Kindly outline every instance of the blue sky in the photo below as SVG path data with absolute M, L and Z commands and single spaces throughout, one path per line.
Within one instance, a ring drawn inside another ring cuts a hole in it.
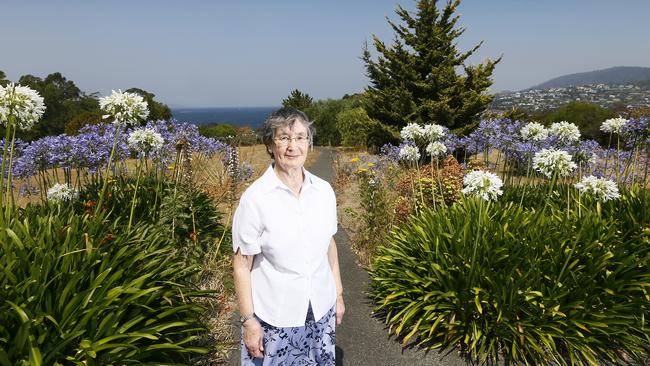
M 368 83 L 360 56 L 363 44 L 374 34 L 388 43 L 394 36 L 385 19 L 399 20 L 393 10 L 398 3 L 409 10 L 414 8 L 415 1 L 376 0 L 282 1 L 179 1 L 152 0 L 126 1 L 0 1 L 2 20 L 0 27 L 0 67 L 12 81 L 27 73 L 43 77 L 58 70 L 85 91 L 106 94 L 112 89 L 138 87 L 154 93 L 158 99 L 169 104 L 187 106 L 277 106 L 292 89 L 298 88 L 318 99 L 335 98 L 362 90 Z M 464 0 L 459 7 L 460 24 L 467 29 L 457 44 L 462 51 L 483 40 L 483 45 L 469 61 L 474 63 L 504 55 L 495 71 L 492 91 L 523 89 L 564 74 L 620 66 L 650 66 L 650 21 L 650 0 L 601 1 L 597 0 Z

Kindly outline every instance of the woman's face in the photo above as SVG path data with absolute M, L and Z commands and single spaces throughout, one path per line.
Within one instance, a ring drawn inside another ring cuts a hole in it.
M 305 162 L 309 147 L 309 130 L 302 122 L 296 121 L 293 126 L 276 129 L 273 146 L 271 146 L 276 165 L 279 165 L 279 168 L 284 170 L 297 169 L 301 169 Z

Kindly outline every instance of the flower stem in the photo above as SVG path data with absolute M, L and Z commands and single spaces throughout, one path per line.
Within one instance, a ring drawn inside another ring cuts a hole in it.
M 605 164 L 603 172 L 604 177 L 607 177 L 607 172 L 609 156 L 611 146 L 612 134 L 611 132 L 609 135 L 607 150 L 605 160 Z
M 131 204 L 129 220 L 127 228 L 127 232 L 129 232 L 133 221 L 133 219 L 135 204 L 137 197 L 137 193 L 138 191 L 142 168 L 142 160 L 138 165 L 136 183 L 132 200 Z
M 102 187 L 99 198 L 97 206 L 96 206 L 94 214 L 96 215 L 101 211 L 102 205 L 108 182 L 108 178 L 110 169 L 110 166 L 114 156 L 120 131 L 120 125 L 115 126 L 116 130 L 113 145 L 105 170 L 104 174 Z
M 3 146 L 3 155 L 0 174 L 0 207 L 4 207 L 4 188 L 5 174 L 6 160 L 8 149 L 8 143 L 10 136 L 11 128 L 14 124 L 14 118 L 11 114 L 9 117 L 9 122 L 6 127 L 6 134 Z M 5 234 L 5 217 L 3 213 L 0 218 L 0 229 L 1 233 L 0 238 L 4 238 Z M 7 184 L 11 184 L 9 181 Z
M 433 168 L 433 157 L 430 163 L 431 171 L 431 191 L 433 206 L 434 210 L 436 210 L 436 203 L 435 184 Z
M 7 200 L 10 201 L 10 205 L 5 205 L 8 213 L 12 207 L 15 207 L 15 203 L 14 199 L 12 179 L 12 173 L 13 157 L 15 138 L 16 128 L 14 127 L 11 134 L 12 134 L 10 147 L 9 152 L 9 162 L 7 174 Z
M 617 183 L 621 184 L 620 177 L 620 136 L 617 135 L 617 154 L 616 173 L 616 177 Z
M 474 276 L 475 269 L 476 267 L 475 263 L 477 252 L 478 245 L 482 227 L 482 215 L 483 205 L 489 203 L 482 200 L 478 200 L 479 208 L 479 214 L 477 220 L 477 231 L 476 236 L 474 241 L 473 252 L 470 267 L 470 272 L 469 279 L 467 283 L 467 288 L 468 292 L 471 287 L 472 287 Z
M 531 162 L 529 157 L 527 165 L 526 180 L 526 184 L 524 185 L 522 194 L 521 194 L 519 206 L 521 207 L 523 205 L 523 201 L 526 193 L 526 189 L 527 187 L 530 183 L 530 170 Z

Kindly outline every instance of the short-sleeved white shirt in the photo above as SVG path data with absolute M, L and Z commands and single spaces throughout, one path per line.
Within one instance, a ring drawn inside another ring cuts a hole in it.
M 310 300 L 315 319 L 320 319 L 336 302 L 336 291 L 335 284 L 327 254 L 331 239 L 337 230 L 336 202 L 334 192 L 329 183 L 303 169 L 305 178 L 298 198 L 277 176 L 270 165 L 265 173 L 243 193 L 233 219 L 232 234 L 234 251 L 240 248 L 243 255 L 255 255 L 251 272 L 252 297 L 255 314 L 269 324 L 278 327 L 295 327 L 304 325 Z

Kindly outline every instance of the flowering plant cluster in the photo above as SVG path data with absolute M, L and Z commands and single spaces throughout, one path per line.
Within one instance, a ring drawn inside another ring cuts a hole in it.
M 570 154 L 563 150 L 543 149 L 536 153 L 533 158 L 533 168 L 548 178 L 553 178 L 554 176 L 563 177 L 569 176 L 578 166 L 573 162 Z
M 102 116 L 106 119 L 113 118 L 113 124 L 122 125 L 134 124 L 141 120 L 146 120 L 149 114 L 148 106 L 143 97 L 135 93 L 123 92 L 119 89 L 117 92 L 113 90 L 111 95 L 100 98 L 99 101 L 100 108 L 108 114 Z
M 463 194 L 476 196 L 481 198 L 486 201 L 496 201 L 502 193 L 503 182 L 498 176 L 493 173 L 479 170 L 475 170 L 466 174 L 463 180 L 464 187 L 462 191 Z
M 41 117 L 45 110 L 45 106 L 43 102 L 43 98 L 35 91 L 31 88 L 11 83 L 4 87 L 0 84 L 0 123 L 7 128 L 10 121 L 10 116 L 14 116 L 15 120 L 16 126 L 22 130 L 30 130 L 33 126 Z
M 47 199 L 51 201 L 68 201 L 73 199 L 78 196 L 78 191 L 70 185 L 66 183 L 57 183 L 50 187 L 47 191 Z
M 400 136 L 405 140 L 415 141 L 422 138 L 425 132 L 423 128 L 419 124 L 415 123 L 408 123 L 400 132 Z
M 603 202 L 620 198 L 620 194 L 617 186 L 615 182 L 611 180 L 603 178 L 598 178 L 594 176 L 588 176 L 583 178 L 580 182 L 576 183 L 575 186 L 581 194 L 587 194 L 593 197 L 597 200 Z
M 623 128 L 626 124 L 627 120 L 621 117 L 616 117 L 618 118 L 613 118 L 605 120 L 602 124 L 600 128 L 600 130 L 607 133 L 620 134 Z
M 147 156 L 151 151 L 156 151 L 163 147 L 164 143 L 164 140 L 161 134 L 157 132 L 152 128 L 138 128 L 133 130 L 128 136 L 127 143 L 129 147 L 137 152 L 139 156 L 142 155 Z
M 524 141 L 542 141 L 546 139 L 549 135 L 549 131 L 542 125 L 536 122 L 530 122 L 521 128 L 520 134 Z
M 400 135 L 404 140 L 397 157 L 402 160 L 413 162 L 419 161 L 422 155 L 420 151 L 424 151 L 434 159 L 444 157 L 448 150 L 448 145 L 455 146 L 457 141 L 449 133 L 448 128 L 435 124 L 428 124 L 423 127 L 415 123 L 409 123 L 400 131 Z M 445 141 L 448 135 L 451 137 L 449 141 Z
M 237 149 L 233 148 L 228 148 L 222 156 L 222 162 L 226 169 L 226 173 L 235 183 L 247 180 L 253 175 L 253 169 L 251 165 L 245 162 L 243 163 L 240 161 L 239 156 Z
M 446 154 L 447 150 L 447 147 L 442 143 L 438 141 L 434 141 L 436 142 L 430 142 L 425 149 L 427 153 L 433 157 L 440 157 Z
M 74 172 L 86 172 L 93 177 L 107 166 L 116 129 L 124 127 L 113 124 L 85 125 L 76 136 L 62 135 L 45 137 L 27 144 L 18 142 L 14 153 L 16 157 L 12 172 L 16 178 L 46 177 L 48 169 L 59 168 L 63 169 L 66 182 L 70 183 Z M 130 157 L 131 147 L 136 151 L 136 157 L 146 151 L 149 157 L 156 163 L 158 168 L 165 169 L 173 163 L 176 153 L 176 142 L 182 139 L 190 145 L 194 154 L 199 154 L 208 158 L 220 153 L 225 155 L 233 148 L 218 140 L 200 135 L 197 126 L 173 121 L 151 121 L 143 128 L 136 128 L 119 135 L 114 156 L 116 160 L 121 161 Z M 50 187 L 49 182 L 40 182 L 41 187 Z M 114 169 L 125 168 L 118 165 Z
M 578 142 L 581 136 L 578 126 L 572 123 L 566 121 L 562 121 L 551 124 L 549 128 L 549 134 L 556 137 L 561 143 L 568 144 Z
M 400 150 L 399 155 L 400 159 L 407 161 L 414 162 L 418 161 L 419 160 L 421 155 L 420 154 L 418 147 L 412 144 L 408 144 L 403 146 Z

